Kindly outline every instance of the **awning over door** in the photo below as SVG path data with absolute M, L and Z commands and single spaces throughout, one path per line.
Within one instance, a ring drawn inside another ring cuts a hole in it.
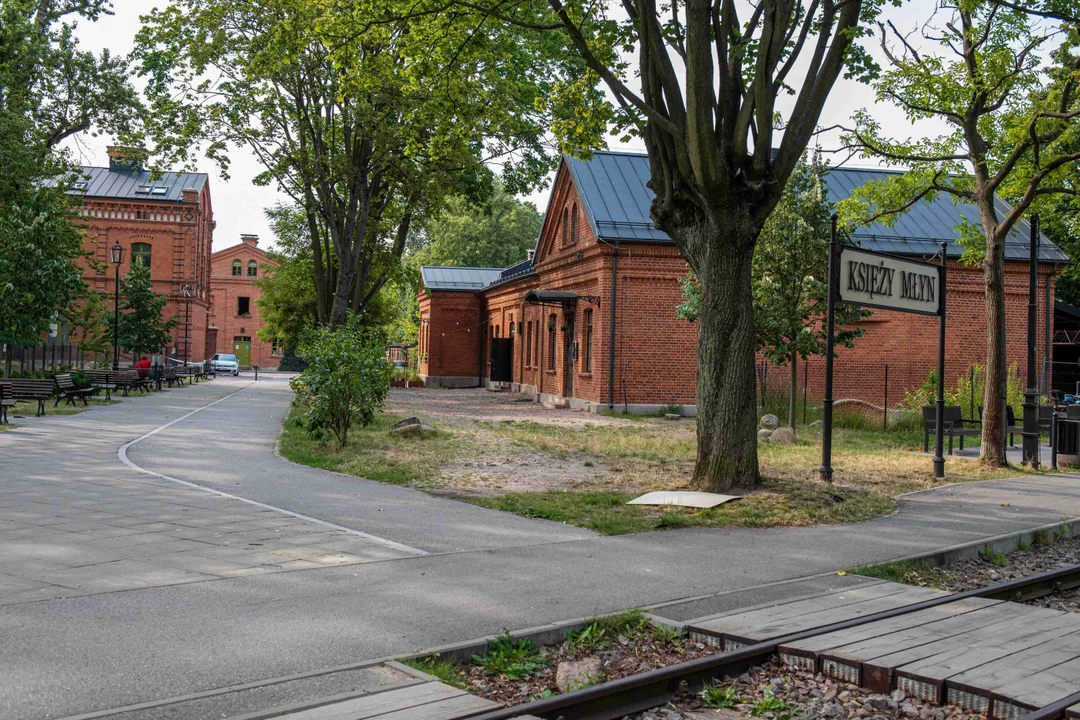
M 578 301 L 579 295 L 573 291 L 547 290 L 539 290 L 535 289 L 527 292 L 525 296 L 525 302 L 531 303 L 548 304 L 566 304 Z

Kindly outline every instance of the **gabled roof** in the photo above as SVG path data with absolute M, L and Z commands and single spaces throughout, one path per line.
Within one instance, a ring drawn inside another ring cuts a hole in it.
M 500 279 L 503 269 L 497 268 L 450 267 L 442 266 L 421 266 L 421 272 L 422 280 L 425 287 L 430 290 L 476 291 L 484 288 Z
M 564 156 L 564 161 L 581 198 L 584 210 L 596 236 L 603 241 L 670 243 L 670 237 L 654 227 L 649 212 L 655 195 L 646 185 L 651 176 L 648 155 L 637 153 L 597 151 L 590 162 Z M 954 204 L 950 197 L 940 196 L 932 202 L 919 202 L 897 220 L 892 228 L 877 222 L 853 232 L 852 237 L 865 249 L 908 255 L 931 255 L 937 252 L 941 242 L 948 242 L 947 255 L 958 258 L 964 251 L 957 242 L 956 227 L 966 219 L 978 223 L 978 214 L 974 205 L 967 203 Z M 838 202 L 848 197 L 854 189 L 872 181 L 903 173 L 897 171 L 874 169 L 833 168 L 825 178 L 830 200 Z M 1005 258 L 1012 260 L 1026 260 L 1029 256 L 1029 223 L 1021 219 L 1006 239 Z M 1042 234 L 1039 255 L 1041 262 L 1065 263 L 1069 261 L 1064 252 Z M 1008 212 L 1009 205 L 999 200 L 999 212 Z
M 204 173 L 185 173 L 167 172 L 152 180 L 150 171 L 144 170 L 134 175 L 128 172 L 102 167 L 83 166 L 80 171 L 81 177 L 76 179 L 75 185 L 69 194 L 92 198 L 127 199 L 132 200 L 158 202 L 181 202 L 184 188 L 191 188 L 201 191 L 208 181 L 208 175 Z M 48 180 L 45 184 L 51 184 L 54 180 Z M 80 189 L 84 182 L 86 189 Z

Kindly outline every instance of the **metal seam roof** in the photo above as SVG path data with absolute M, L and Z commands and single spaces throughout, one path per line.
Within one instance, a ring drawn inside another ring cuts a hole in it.
M 421 274 L 424 286 L 430 290 L 480 290 L 492 284 L 498 280 L 504 269 L 500 268 L 482 268 L 435 266 L 421 266 Z
M 188 173 L 166 172 L 151 180 L 150 170 L 143 170 L 135 175 L 106 167 L 83 166 L 80 170 L 81 179 L 86 182 L 85 190 L 70 190 L 71 194 L 89 198 L 102 198 L 157 202 L 180 202 L 183 198 L 183 190 L 189 188 L 201 191 L 208 181 L 209 177 L 206 173 Z M 165 188 L 165 193 L 157 194 L 135 191 L 144 186 Z M 52 184 L 51 180 L 45 184 Z

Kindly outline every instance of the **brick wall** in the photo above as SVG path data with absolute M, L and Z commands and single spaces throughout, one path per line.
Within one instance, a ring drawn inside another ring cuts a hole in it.
M 242 342 L 239 338 L 250 338 L 250 365 L 258 364 L 262 368 L 277 368 L 281 360 L 280 354 L 274 354 L 273 343 L 260 340 L 257 333 L 265 324 L 260 317 L 256 301 L 261 295 L 261 290 L 254 282 L 264 275 L 274 264 L 261 249 L 257 247 L 258 239 L 253 236 L 244 236 L 241 243 L 213 254 L 211 261 L 211 277 L 212 301 L 210 321 L 217 333 L 212 333 L 216 347 L 209 352 L 235 353 L 237 343 Z M 243 297 L 248 299 L 248 313 L 245 317 L 239 314 L 239 299 Z M 240 262 L 240 276 L 232 275 L 234 262 Z M 253 277 L 248 274 L 251 262 L 255 263 L 257 275 Z
M 91 290 L 103 295 L 108 307 L 112 308 L 116 267 L 109 262 L 109 248 L 117 242 L 125 249 L 124 260 L 120 268 L 121 278 L 127 274 L 133 261 L 131 245 L 143 242 L 151 247 L 150 275 L 154 291 L 169 298 L 163 312 L 163 318 L 177 317 L 178 323 L 172 332 L 173 344 L 166 350 L 181 359 L 186 349 L 191 360 L 202 360 L 205 356 L 205 340 L 210 301 L 210 273 L 209 264 L 214 224 L 208 183 L 201 191 L 186 190 L 182 202 L 158 203 L 140 200 L 86 198 L 77 211 L 86 229 L 84 245 L 99 266 L 94 270 L 88 262 L 84 263 L 84 279 Z M 186 302 L 182 292 L 183 285 L 192 286 L 192 298 Z
M 427 360 L 421 360 L 418 371 L 424 378 L 477 378 L 480 360 L 479 337 L 481 333 L 480 312 L 480 298 L 477 293 L 453 291 L 430 291 L 420 288 L 420 325 L 422 330 L 419 353 Z

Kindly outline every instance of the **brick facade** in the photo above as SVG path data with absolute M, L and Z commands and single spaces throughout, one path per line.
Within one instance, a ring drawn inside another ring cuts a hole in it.
M 697 326 L 676 317 L 676 308 L 683 300 L 680 281 L 687 276 L 687 266 L 672 243 L 627 242 L 619 243 L 615 307 L 614 364 L 611 359 L 612 282 L 616 250 L 614 242 L 598 240 L 583 214 L 581 199 L 564 162 L 557 176 L 533 263 L 533 272 L 476 290 L 420 290 L 420 373 L 431 384 L 490 385 L 490 340 L 495 337 L 513 337 L 512 388 L 548 399 L 596 410 L 652 411 L 669 404 L 682 405 L 689 414 L 695 407 Z M 890 365 L 890 406 L 903 400 L 903 388 L 920 386 L 937 363 L 938 318 L 888 311 L 877 311 L 861 324 L 866 332 L 853 349 L 840 348 L 835 369 L 835 398 L 853 397 L 880 405 L 884 396 L 883 365 Z M 981 270 L 950 261 L 947 282 L 946 381 L 950 386 L 975 363 L 985 362 L 985 312 Z M 1028 266 L 1024 262 L 1006 263 L 1007 362 L 1025 370 Z M 1053 289 L 1052 265 L 1040 265 L 1038 363 L 1043 364 L 1045 329 L 1043 324 L 1046 283 Z M 579 299 L 568 304 L 542 305 L 525 299 L 530 290 L 575 291 Z M 821 398 L 823 385 L 823 362 L 816 358 L 808 375 L 810 397 Z M 578 343 L 577 360 L 568 359 L 571 339 Z M 769 382 L 788 387 L 771 373 Z M 574 338 L 566 335 L 573 317 Z M 554 333 L 548 328 L 554 316 Z
M 112 310 L 116 267 L 109 262 L 109 248 L 118 242 L 124 249 L 124 260 L 119 269 L 121 277 L 127 274 L 132 264 L 146 255 L 135 256 L 131 246 L 138 244 L 141 251 L 149 246 L 151 279 L 155 293 L 168 297 L 163 313 L 164 318 L 176 317 L 178 322 L 172 333 L 173 343 L 163 351 L 174 357 L 201 360 L 205 355 L 210 296 L 210 257 L 215 225 L 208 182 L 204 178 L 199 188 L 183 188 L 177 200 L 158 200 L 154 196 L 136 197 L 86 195 L 76 210 L 86 230 L 84 245 L 97 265 L 96 269 L 84 262 L 84 279 L 90 289 L 102 295 Z M 187 300 L 183 291 L 184 286 L 190 286 L 191 298 Z M 104 168 L 87 168 L 100 173 L 107 172 Z M 188 306 L 185 323 L 185 302 Z
M 254 235 L 241 235 L 241 243 L 215 253 L 211 256 L 211 295 L 210 328 L 208 335 L 207 358 L 218 352 L 236 354 L 244 367 L 256 364 L 261 368 L 277 368 L 281 360 L 282 347 L 260 340 L 257 333 L 265 324 L 259 316 L 256 300 L 261 296 L 261 290 L 254 282 L 275 264 L 258 245 L 258 237 Z

